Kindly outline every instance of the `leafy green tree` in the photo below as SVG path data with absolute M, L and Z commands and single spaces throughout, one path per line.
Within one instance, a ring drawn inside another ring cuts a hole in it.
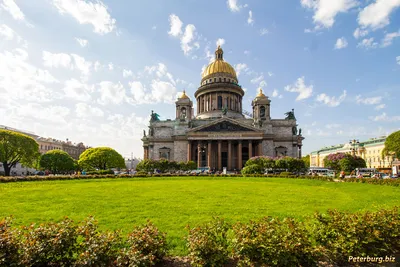
M 27 135 L 7 130 L 0 129 L 0 162 L 2 162 L 4 168 L 5 176 L 9 176 L 10 174 L 11 168 L 15 166 L 18 162 L 28 167 L 34 167 L 37 162 L 40 155 L 39 150 L 39 146 L 37 142 L 31 137 Z
M 39 160 L 40 168 L 43 169 L 50 170 L 52 174 L 57 174 L 69 172 L 74 170 L 75 166 L 73 158 L 66 152 L 61 150 L 51 150 L 40 156 L 40 162 Z
M 354 156 L 350 154 L 346 153 L 337 153 L 333 154 L 329 154 L 327 157 L 324 158 L 324 166 L 332 169 L 339 172 L 341 170 L 349 172 L 352 171 L 357 168 L 365 168 L 366 164 L 365 160 L 357 156 Z
M 185 164 L 187 164 L 187 169 L 189 170 L 193 170 L 197 168 L 197 163 L 196 163 L 193 161 L 189 161 Z
M 304 163 L 306 168 L 309 168 L 310 166 L 310 155 L 305 155 L 307 156 L 302 157 L 302 159 Z
M 397 158 L 400 158 L 400 131 L 396 131 L 388 136 L 385 141 L 385 146 L 383 150 L 382 151 L 382 157 L 389 156 L 387 155 L 392 155 Z
M 78 162 L 79 166 L 84 169 L 89 170 L 99 169 L 100 170 L 107 170 L 113 168 L 125 168 L 125 163 L 124 159 L 118 152 L 111 148 L 107 147 L 99 147 L 95 148 L 90 148 L 84 151 L 80 156 Z

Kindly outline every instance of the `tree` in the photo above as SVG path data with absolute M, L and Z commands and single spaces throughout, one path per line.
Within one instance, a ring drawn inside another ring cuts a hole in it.
M 389 156 L 387 155 L 392 155 L 397 158 L 400 158 L 400 131 L 396 131 L 388 136 L 385 141 L 385 146 L 383 150 L 382 151 L 382 157 Z
M 7 130 L 0 129 L 0 162 L 2 162 L 6 176 L 10 175 L 11 168 L 15 166 L 18 162 L 28 167 L 33 167 L 37 161 L 40 155 L 39 150 L 39 145 L 34 139 L 27 135 Z
M 307 168 L 311 167 L 310 166 L 310 155 L 305 155 L 307 156 L 302 157 L 303 162 L 304 161 L 306 169 Z
M 357 168 L 365 168 L 366 164 L 365 160 L 360 157 L 345 153 L 338 153 L 334 154 L 330 154 L 326 157 L 324 159 L 324 166 L 332 169 L 339 172 L 341 170 L 349 172 L 352 171 Z
M 52 174 L 58 174 L 67 172 L 72 171 L 75 169 L 75 163 L 73 159 L 67 152 L 60 150 L 51 150 L 45 153 L 46 154 L 41 155 L 39 163 L 41 168 L 43 169 L 50 170 Z
M 81 168 L 88 170 L 107 170 L 113 168 L 125 168 L 125 163 L 124 159 L 118 152 L 111 148 L 107 147 L 98 147 L 96 148 L 90 148 L 86 150 L 80 155 L 78 163 Z

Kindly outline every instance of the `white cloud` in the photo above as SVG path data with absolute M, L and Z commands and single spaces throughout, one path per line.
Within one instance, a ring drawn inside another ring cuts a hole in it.
M 133 76 L 133 72 L 130 70 L 123 69 L 123 77 L 126 78 L 132 76 Z
M 272 97 L 277 98 L 283 98 L 283 95 L 278 93 L 280 92 L 276 89 L 274 89 L 272 95 Z
M 316 29 L 322 28 L 328 28 L 332 27 L 335 21 L 335 17 L 340 13 L 344 13 L 357 6 L 358 2 L 355 0 L 334 0 L 336 1 L 328 0 L 301 0 L 301 5 L 306 8 L 312 9 L 314 11 L 313 20 L 316 25 Z
M 259 83 L 259 87 L 263 87 L 263 88 L 267 86 L 267 82 L 264 80 Z
M 67 124 L 67 117 L 70 113 L 70 109 L 66 107 L 53 105 L 49 106 L 45 106 L 37 103 L 25 103 L 15 109 L 16 116 L 20 117 L 29 118 L 36 121 L 46 122 L 50 122 L 54 125 L 63 125 Z
M 331 124 L 327 124 L 325 127 L 328 129 L 340 128 L 341 126 L 341 124 L 338 124 L 335 123 Z
M 59 68 L 61 67 L 73 70 L 75 69 L 81 72 L 81 73 L 86 80 L 89 75 L 92 66 L 92 62 L 86 60 L 82 57 L 76 54 L 71 54 L 71 55 L 64 53 L 52 53 L 47 51 L 43 51 L 42 56 L 44 66 L 52 68 Z
M 245 55 L 249 55 L 250 53 L 250 51 L 246 50 L 244 52 Z
M 382 47 L 386 47 L 391 45 L 393 41 L 393 39 L 400 37 L 400 30 L 397 32 L 387 33 L 382 41 L 381 46 Z
M 88 44 L 88 40 L 75 37 L 75 39 L 79 44 L 81 47 L 86 47 Z
M 254 84 L 257 84 L 261 82 L 264 78 L 264 77 L 261 73 L 261 75 L 252 79 L 251 80 L 250 82 Z
M 249 25 L 253 25 L 254 23 L 253 15 L 251 9 L 249 12 L 249 16 L 247 20 L 247 22 Z
M 340 49 L 344 48 L 348 46 L 348 44 L 347 40 L 343 37 L 342 37 L 338 39 L 337 40 L 335 45 L 335 49 Z
M 190 24 L 186 26 L 185 31 L 181 39 L 181 47 L 184 52 L 185 55 L 188 55 L 193 48 L 195 46 L 191 46 L 191 42 L 195 39 L 196 31 L 196 29 L 194 25 L 192 24 Z
M 126 98 L 126 96 L 125 89 L 121 83 L 114 83 L 110 81 L 103 81 L 98 84 L 99 88 L 100 95 L 100 99 L 98 99 L 98 103 L 102 105 L 113 104 L 121 104 Z
M 361 47 L 366 49 L 370 49 L 375 48 L 379 45 L 378 44 L 377 42 L 374 42 L 374 38 L 372 37 L 370 38 L 366 38 L 362 40 L 362 41 L 358 43 L 357 47 Z
M 12 51 L 5 51 L 0 54 L 0 99 L 13 99 L 19 101 L 23 100 L 25 104 L 25 100 L 40 102 L 49 102 L 59 97 L 59 93 L 53 90 L 53 85 L 59 82 L 48 70 L 41 69 L 29 63 L 28 60 L 29 56 L 27 51 L 19 48 Z
M 356 28 L 355 32 L 354 30 L 353 36 L 357 39 L 361 37 L 363 37 L 367 35 L 368 35 L 369 31 L 368 33 L 368 30 L 357 28 Z
M 5 40 L 10 41 L 14 39 L 16 37 L 16 33 L 11 28 L 4 24 L 0 24 L 0 37 L 3 37 Z
M 338 98 L 329 96 L 324 93 L 317 96 L 316 101 L 321 102 L 325 104 L 330 107 L 336 107 L 340 105 L 344 100 L 346 98 L 347 94 L 346 90 L 344 90 L 342 96 L 341 94 Z
M 225 44 L 225 39 L 219 38 L 216 43 L 217 48 L 218 46 L 222 46 L 221 47 Z
M 386 105 L 384 104 L 379 104 L 381 105 L 377 105 L 375 108 L 375 110 L 379 110 L 384 109 Z
M 114 67 L 113 63 L 110 62 L 108 65 L 108 69 L 112 71 L 113 69 L 114 71 Z
M 155 24 L 152 28 L 152 30 L 156 30 L 157 28 L 157 26 Z
M 306 99 L 312 96 L 313 89 L 313 85 L 308 85 L 310 86 L 305 85 L 305 76 L 298 78 L 296 82 L 293 85 L 289 85 L 284 88 L 284 90 L 290 92 L 294 92 L 299 93 L 299 94 L 296 99 L 296 101 L 300 101 L 301 100 Z
M 44 62 L 44 66 L 54 68 L 63 67 L 72 69 L 73 68 L 72 59 L 70 55 L 63 53 L 52 53 L 47 51 L 43 51 L 42 56 L 42 58 Z
M 180 36 L 182 33 L 182 28 L 183 24 L 179 17 L 177 15 L 173 14 L 172 13 L 169 17 L 170 27 L 170 31 L 167 33 L 170 35 L 176 37 Z
M 268 29 L 264 28 L 263 27 L 260 31 L 260 35 L 262 36 L 267 34 L 269 32 Z
M 231 10 L 229 11 L 236 12 L 241 11 L 239 10 L 243 7 L 239 5 L 238 6 L 238 1 L 236 0 L 227 0 L 227 4 L 229 9 Z
M 99 108 L 98 107 L 94 107 L 85 103 L 77 103 L 75 106 L 75 111 L 77 115 L 77 117 L 82 118 L 101 117 L 105 116 L 104 115 L 104 112 Z
M 142 83 L 138 81 L 135 81 L 130 83 L 130 90 L 133 97 L 134 103 L 142 104 L 145 103 L 150 103 L 150 95 L 145 91 L 147 91 Z
M 356 96 L 356 102 L 357 104 L 374 105 L 378 104 L 382 101 L 382 97 L 380 96 L 376 97 L 362 98 L 361 95 L 357 95 L 359 96 Z
M 389 17 L 392 12 L 397 8 L 400 7 L 400 0 L 377 0 L 367 6 L 359 13 L 358 18 L 358 23 L 364 28 L 368 27 L 374 30 L 385 27 L 390 24 Z
M 107 6 L 98 0 L 94 2 L 83 0 L 53 0 L 53 4 L 58 10 L 60 14 L 68 14 L 75 18 L 80 24 L 91 24 L 94 28 L 94 32 L 100 34 L 106 34 L 111 32 L 115 29 L 116 25 L 116 20 L 109 14 Z
M 1 4 L 1 7 L 5 10 L 16 20 L 24 20 L 25 18 L 24 14 L 15 2 L 14 0 L 3 0 L 3 4 Z
M 388 117 L 386 113 L 381 113 L 383 114 L 373 117 L 369 117 L 371 120 L 376 121 L 391 122 L 400 121 L 400 116 L 396 116 Z
M 152 93 L 151 91 L 152 99 L 154 100 L 158 103 L 162 103 L 162 102 L 170 104 L 174 103 L 177 91 L 173 84 L 169 83 L 169 82 L 153 80 L 151 84 Z
M 71 98 L 75 100 L 82 101 L 91 101 L 92 99 L 91 95 L 94 91 L 94 86 L 83 83 L 75 79 L 70 79 L 66 81 L 65 81 L 63 90 L 65 94 L 66 97 Z
M 242 71 L 247 71 L 249 69 L 247 65 L 248 64 L 242 63 L 238 63 L 240 64 L 237 64 L 233 67 L 235 67 L 235 70 L 238 76 L 239 76 Z
M 397 56 L 396 58 L 397 64 L 399 64 L 400 66 L 400 56 Z

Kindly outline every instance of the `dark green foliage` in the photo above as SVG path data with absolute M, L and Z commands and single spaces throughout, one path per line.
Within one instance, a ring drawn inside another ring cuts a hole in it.
M 246 163 L 246 166 L 242 169 L 241 173 L 246 176 L 251 176 L 253 174 L 263 174 L 264 172 L 264 168 L 261 166 L 257 164 L 247 165 Z
M 234 257 L 238 259 L 240 266 L 255 266 L 255 264 L 268 264 L 268 266 L 316 266 L 319 257 L 318 252 L 319 248 L 313 247 L 310 237 L 310 234 L 302 222 L 298 222 L 291 218 L 286 218 L 282 220 L 274 218 L 265 218 L 257 222 L 251 222 L 247 224 L 239 223 L 233 227 L 234 235 L 232 242 L 233 252 Z
M 0 162 L 3 164 L 5 176 L 9 176 L 11 168 L 15 166 L 18 162 L 28 167 L 34 167 L 37 163 L 39 156 L 40 156 L 38 143 L 32 138 L 24 134 L 19 133 L 7 130 L 0 129 Z
M 193 228 L 187 227 L 189 234 L 187 238 L 187 245 L 189 253 L 189 257 L 193 266 L 221 266 L 229 260 L 227 232 L 230 226 L 222 219 L 216 217 L 213 221 L 201 226 Z
M 310 155 L 305 155 L 307 156 L 302 157 L 302 159 L 304 162 L 306 168 L 309 168 L 310 166 Z
M 331 262 L 343 264 L 347 262 L 349 256 L 370 256 L 370 257 L 386 255 L 393 255 L 400 252 L 400 214 L 398 208 L 390 210 L 383 210 L 376 212 L 369 212 L 352 214 L 336 211 L 330 211 L 326 214 L 315 213 L 315 218 L 317 222 L 314 226 L 314 231 L 316 242 L 324 247 L 326 255 Z
M 86 150 L 80 155 L 78 163 L 81 168 L 88 171 L 95 170 L 106 170 L 114 168 L 125 168 L 125 162 L 122 156 L 118 152 L 111 148 L 107 147 L 99 147 L 95 148 L 90 148 Z
M 19 266 L 20 262 L 20 256 L 19 252 L 20 248 L 20 244 L 18 239 L 18 234 L 15 230 L 10 227 L 12 220 L 11 218 L 5 218 L 0 221 L 0 267 L 8 267 Z
M 397 158 L 400 158 L 400 131 L 396 131 L 388 136 L 385 141 L 385 146 L 383 150 L 382 151 L 382 157 L 384 157 L 388 155 L 391 155 Z
M 141 267 L 152 266 L 161 261 L 167 252 L 167 248 L 166 237 L 165 233 L 160 232 L 149 220 L 147 224 L 142 227 L 138 227 L 134 229 L 132 233 L 128 237 L 128 248 L 125 248 L 121 253 L 121 255 L 118 260 L 118 266 L 134 266 Z
M 72 157 L 66 152 L 61 150 L 51 150 L 45 153 L 46 154 L 41 155 L 39 163 L 41 169 L 51 171 L 52 174 L 57 174 L 70 172 L 74 170 L 76 166 L 74 161 Z
M 174 161 L 169 161 L 165 159 L 157 160 L 146 159 L 139 162 L 137 166 L 136 165 L 136 170 L 140 172 L 154 172 L 154 170 L 157 170 L 163 173 L 166 172 L 171 171 L 175 171 L 179 170 L 184 171 L 192 170 L 197 168 L 197 164 L 192 161 L 186 162 L 180 162 L 178 163 Z

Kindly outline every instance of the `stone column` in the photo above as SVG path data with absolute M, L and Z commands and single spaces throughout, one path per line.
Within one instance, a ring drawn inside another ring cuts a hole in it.
M 207 156 L 207 163 L 209 168 L 211 169 L 211 158 L 212 142 L 210 141 L 208 141 Z
M 187 149 L 187 161 L 191 161 L 192 157 L 192 143 L 189 139 Z
M 249 160 L 252 156 L 252 148 L 253 150 L 252 144 L 252 140 L 249 140 L 248 148 L 249 152 Z
M 262 156 L 262 141 L 259 141 L 258 144 L 258 156 Z
M 228 167 L 227 165 L 228 170 L 232 170 L 232 141 L 230 140 L 228 140 L 228 165 L 227 163 Z
M 197 164 L 198 168 L 201 167 L 201 144 L 199 140 L 197 147 L 198 149 L 198 157 Z
M 238 142 L 238 169 L 241 170 L 242 168 L 242 142 L 240 139 Z
M 218 140 L 218 170 L 222 170 L 222 164 L 221 149 L 222 141 L 220 140 Z

